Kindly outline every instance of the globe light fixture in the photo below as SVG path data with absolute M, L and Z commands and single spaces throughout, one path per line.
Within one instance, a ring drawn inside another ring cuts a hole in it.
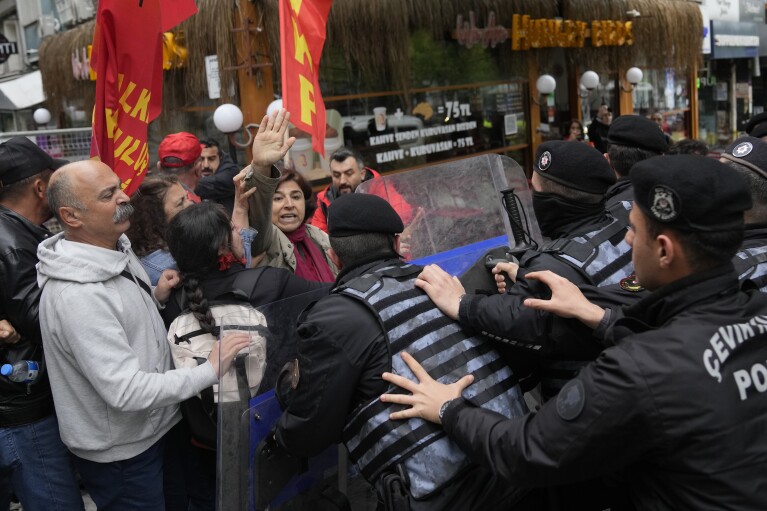
M 51 112 L 45 108 L 37 108 L 33 113 L 33 118 L 36 124 L 41 126 L 45 126 L 51 121 L 52 117 Z
M 536 83 L 537 94 L 532 95 L 531 98 L 534 103 L 538 105 L 543 104 L 537 99 L 541 95 L 547 95 L 553 93 L 556 87 L 556 81 L 554 77 L 548 74 L 544 74 L 539 76 Z
M 253 138 L 250 128 L 259 128 L 258 124 L 251 123 L 246 125 L 244 129 L 247 136 L 247 140 L 243 142 L 237 140 L 235 135 L 243 128 L 243 123 L 244 117 L 240 108 L 232 104 L 223 104 L 216 108 L 213 117 L 213 122 L 218 130 L 228 135 L 229 142 L 237 147 L 246 148 L 251 145 Z
M 626 92 L 631 92 L 637 84 L 641 81 L 643 77 L 643 73 L 641 69 L 637 67 L 632 67 L 627 70 L 625 77 L 626 81 L 631 85 L 627 88 L 621 84 L 621 88 Z

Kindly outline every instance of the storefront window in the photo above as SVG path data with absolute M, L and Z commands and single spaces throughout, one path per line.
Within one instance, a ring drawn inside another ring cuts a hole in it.
M 550 49 L 545 59 L 539 59 L 539 74 L 550 74 L 556 81 L 556 87 L 554 93 L 540 98 L 541 141 L 560 140 L 569 134 L 572 118 L 569 101 L 569 82 L 564 49 Z
M 411 34 L 409 62 L 404 62 L 401 76 L 370 77 L 373 73 L 349 66 L 343 54 L 329 47 L 323 55 L 320 80 L 327 114 L 325 158 L 312 151 L 310 135 L 295 130 L 290 133 L 299 137 L 291 150 L 296 169 L 316 182 L 329 176 L 329 157 L 337 149 L 345 145 L 359 151 L 367 165 L 381 173 L 407 169 L 484 152 L 505 152 L 525 149 L 528 143 L 527 82 L 520 77 L 526 75 L 526 64 L 520 59 L 510 59 L 507 44 L 493 48 L 477 44 L 469 48 L 453 40 L 436 40 L 429 31 L 421 30 Z
M 368 165 L 380 172 L 412 167 L 480 152 L 509 148 L 525 144 L 527 139 L 527 122 L 524 98 L 525 82 L 519 80 L 502 83 L 461 87 L 452 86 L 415 89 L 410 91 L 407 98 L 397 95 L 378 95 L 371 97 L 326 100 L 328 132 L 324 147 L 328 154 L 344 145 L 357 149 L 363 156 Z M 299 162 L 305 162 L 313 168 L 319 166 L 328 171 L 327 160 L 305 155 Z M 308 151 L 311 143 L 307 140 L 299 139 L 298 145 Z
M 709 60 L 706 70 L 699 73 L 698 81 L 699 121 L 699 138 L 708 144 L 711 150 L 722 150 L 736 138 L 751 114 L 749 110 L 749 103 L 756 98 L 750 86 L 752 78 L 748 59 L 739 59 L 717 60 Z
M 670 69 L 662 70 L 650 69 L 644 70 L 643 80 L 635 86 L 632 93 L 634 109 L 634 114 L 648 117 L 658 121 L 662 126 L 663 131 L 669 135 L 674 141 L 689 137 L 687 131 L 689 111 L 689 98 L 690 92 L 687 74 Z

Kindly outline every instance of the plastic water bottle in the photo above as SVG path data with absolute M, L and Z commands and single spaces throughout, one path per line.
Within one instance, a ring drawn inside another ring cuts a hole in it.
M 6 377 L 13 382 L 30 384 L 38 378 L 39 370 L 39 364 L 35 361 L 23 360 L 12 364 L 5 364 L 0 367 L 0 374 Z

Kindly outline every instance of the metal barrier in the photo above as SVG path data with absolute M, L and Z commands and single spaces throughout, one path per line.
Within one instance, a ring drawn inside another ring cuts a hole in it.
M 84 128 L 52 129 L 31 131 L 15 132 L 8 132 L 0 133 L 0 143 L 16 136 L 25 136 L 34 142 L 42 149 L 55 158 L 60 158 L 72 161 L 84 160 L 90 158 L 91 135 L 91 127 Z

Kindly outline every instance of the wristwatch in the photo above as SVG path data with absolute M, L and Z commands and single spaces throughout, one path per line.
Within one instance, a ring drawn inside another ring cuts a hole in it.
M 453 400 L 452 399 L 443 403 L 440 408 L 438 413 L 438 417 L 441 424 L 443 417 L 449 405 Z

